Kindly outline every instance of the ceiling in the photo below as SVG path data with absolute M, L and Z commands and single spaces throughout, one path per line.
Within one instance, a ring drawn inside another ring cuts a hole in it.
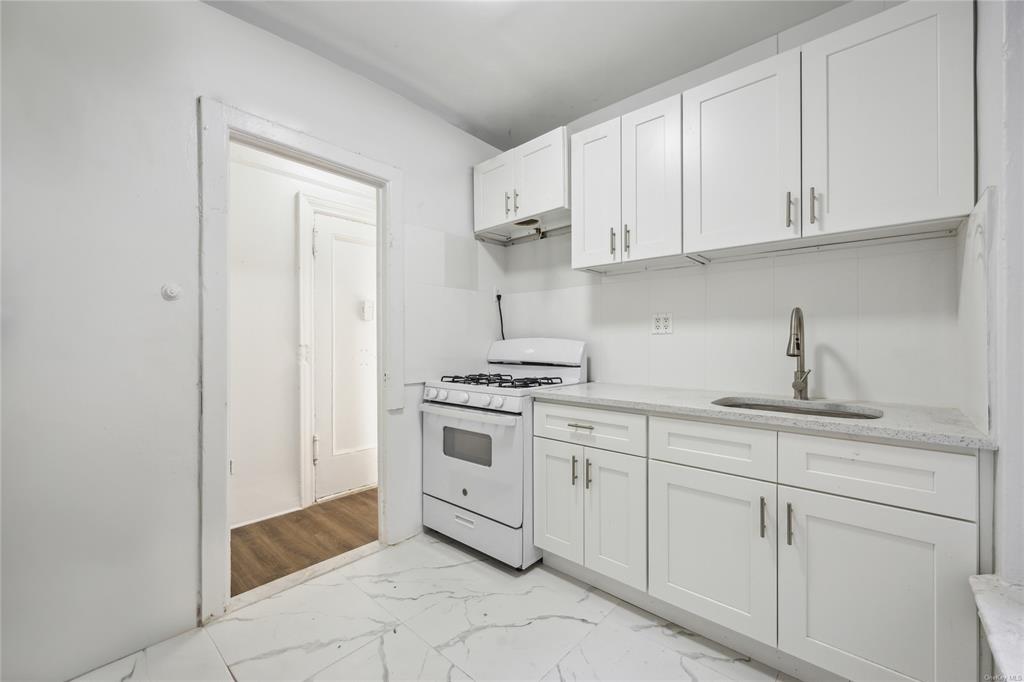
M 843 2 L 811 0 L 539 2 L 477 1 L 452 2 L 304 1 L 212 1 L 208 4 L 308 49 L 398 93 L 490 144 L 504 150 L 640 91 L 722 57 L 836 7 Z

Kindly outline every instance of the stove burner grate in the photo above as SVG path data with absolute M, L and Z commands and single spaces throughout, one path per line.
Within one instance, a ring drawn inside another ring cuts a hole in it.
M 477 373 L 478 374 L 458 375 L 448 375 L 442 376 L 441 381 L 443 382 L 474 385 L 499 385 L 513 381 L 512 375 Z

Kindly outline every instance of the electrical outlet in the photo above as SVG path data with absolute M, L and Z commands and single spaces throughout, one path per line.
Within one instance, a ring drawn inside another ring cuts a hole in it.
M 657 335 L 672 334 L 673 332 L 672 321 L 672 313 L 654 313 L 652 320 L 652 328 L 651 333 Z

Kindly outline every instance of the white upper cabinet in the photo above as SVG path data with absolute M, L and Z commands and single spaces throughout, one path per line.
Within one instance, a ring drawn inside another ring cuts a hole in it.
M 794 50 L 760 62 L 687 91 L 683 94 L 683 133 L 684 167 L 683 184 L 685 246 L 687 253 L 800 238 L 801 145 L 800 132 L 800 53 Z
M 527 219 L 549 211 L 568 208 L 569 202 L 567 143 L 565 127 L 561 127 L 515 148 L 515 187 L 513 193 L 513 212 L 517 220 Z
M 803 163 L 805 208 L 804 236 L 810 236 L 968 215 L 974 203 L 973 3 L 910 1 L 803 46 Z
M 621 118 L 622 152 L 622 230 L 623 240 L 622 261 L 637 260 L 682 253 L 682 206 L 680 97 L 674 96 L 625 115 Z
M 573 135 L 571 139 L 572 186 L 572 268 L 584 268 L 621 261 L 621 165 L 620 120 L 614 119 Z
M 507 152 L 474 166 L 474 231 L 490 233 L 499 240 L 527 234 L 536 228 L 544 229 L 567 225 L 569 221 L 568 151 L 566 129 L 561 127 Z
M 677 95 L 573 135 L 571 141 L 572 177 L 572 267 L 577 269 L 597 267 L 638 260 L 682 254 L 681 104 Z
M 474 220 L 476 232 L 506 223 L 512 216 L 512 204 L 514 188 L 514 150 L 509 150 L 494 158 L 477 165 L 474 169 Z

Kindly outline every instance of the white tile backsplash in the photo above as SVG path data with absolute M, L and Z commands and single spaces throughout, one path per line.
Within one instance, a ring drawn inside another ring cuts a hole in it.
M 811 396 L 958 407 L 960 372 L 952 370 L 958 345 L 958 277 L 956 240 L 938 239 L 777 256 L 640 274 L 601 277 L 590 273 L 571 273 L 568 235 L 508 248 L 503 282 L 506 335 L 511 336 L 544 335 L 581 338 L 590 344 L 592 380 L 788 395 L 796 360 L 785 355 L 790 312 L 795 305 L 804 309 Z M 651 335 L 651 315 L 655 312 L 672 312 L 674 331 L 669 335 Z

